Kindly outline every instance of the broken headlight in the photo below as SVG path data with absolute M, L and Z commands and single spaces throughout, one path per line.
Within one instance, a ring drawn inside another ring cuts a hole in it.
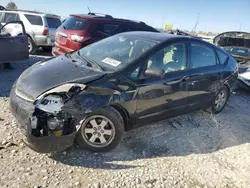
M 38 136 L 52 136 L 50 135 L 59 136 L 66 135 L 70 134 L 76 130 L 74 120 L 75 120 L 73 116 L 63 111 L 62 108 L 67 100 L 68 100 L 73 96 L 81 91 L 87 87 L 83 84 L 65 84 L 54 88 L 44 93 L 38 97 L 35 103 L 36 108 L 31 121 L 32 127 L 33 135 Z
M 36 107 L 39 109 L 45 112 L 53 114 L 57 114 L 61 109 L 61 108 L 63 105 L 63 100 L 61 96 L 57 95 L 49 95 L 44 98 L 38 101 L 37 100 Z
M 82 90 L 86 88 L 87 86 L 85 84 L 69 83 L 67 84 L 65 84 L 54 88 L 44 93 L 39 96 L 38 97 L 37 99 L 39 100 L 45 97 L 46 95 L 54 93 L 65 93 L 72 92 L 72 90 Z

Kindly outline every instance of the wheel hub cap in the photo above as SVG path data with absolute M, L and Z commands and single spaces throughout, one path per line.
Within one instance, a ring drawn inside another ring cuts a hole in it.
M 221 91 L 217 96 L 215 102 L 215 107 L 218 111 L 219 110 L 223 108 L 225 104 L 227 99 L 226 92 L 225 91 Z
M 112 122 L 107 118 L 103 116 L 91 116 L 84 121 L 82 125 L 81 132 L 82 135 L 87 144 L 94 147 L 104 147 L 108 145 L 113 141 L 115 133 L 115 128 Z

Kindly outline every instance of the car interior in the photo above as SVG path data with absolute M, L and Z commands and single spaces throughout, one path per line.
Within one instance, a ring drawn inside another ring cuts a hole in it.
M 186 67 L 186 48 L 185 44 L 175 44 L 163 49 L 156 53 L 149 59 L 148 64 L 148 68 L 153 67 L 158 67 L 166 71 L 164 72 L 166 73 L 176 71 L 184 70 Z
M 0 22 L 0 37 L 9 37 L 12 35 L 10 33 L 6 31 L 6 30 Z M 2 29 L 2 27 L 3 27 L 3 28 Z

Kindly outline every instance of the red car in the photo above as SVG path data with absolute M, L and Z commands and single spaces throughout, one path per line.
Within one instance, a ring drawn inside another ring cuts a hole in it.
M 120 33 L 130 31 L 144 31 L 159 32 L 159 31 L 147 25 L 143 22 L 139 22 L 130 20 L 113 18 L 113 17 L 109 15 L 105 15 L 101 14 L 101 15 L 94 13 L 90 13 L 88 14 L 82 14 L 72 15 L 57 29 L 56 34 L 55 46 L 52 51 L 52 54 L 57 56 L 68 52 L 75 51 L 90 44 L 110 36 Z

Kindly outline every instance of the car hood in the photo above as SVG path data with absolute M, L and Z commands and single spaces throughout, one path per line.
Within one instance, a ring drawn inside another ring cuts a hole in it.
M 215 37 L 213 43 L 218 46 L 223 47 L 241 47 L 250 48 L 250 33 L 238 31 L 228 31 L 230 32 L 225 32 L 220 34 Z
M 72 62 L 71 60 L 64 56 L 60 56 L 58 57 L 49 59 L 42 62 L 37 63 L 29 68 L 23 72 L 17 81 L 16 84 L 17 89 L 27 96 L 34 99 L 43 93 L 57 86 L 67 83 L 81 83 L 85 84 L 91 81 L 97 80 L 98 79 L 105 75 L 105 72 L 96 71 L 85 66 L 80 66 Z

